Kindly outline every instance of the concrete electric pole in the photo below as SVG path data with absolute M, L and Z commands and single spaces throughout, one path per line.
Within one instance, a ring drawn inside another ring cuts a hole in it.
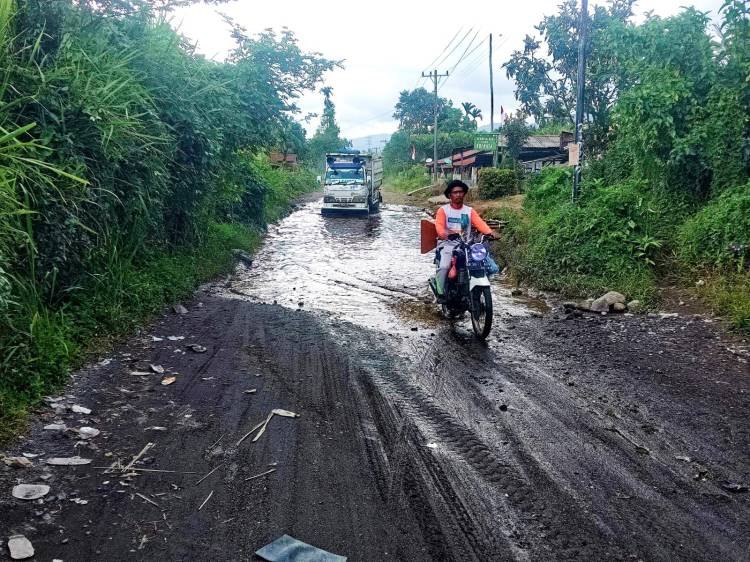
M 489 72 L 490 94 L 490 133 L 494 134 L 494 91 L 493 68 L 493 36 L 490 32 L 489 39 Z M 497 167 L 498 154 L 497 141 L 495 144 L 493 151 L 493 167 Z
M 583 156 L 583 137 L 582 133 L 583 127 L 585 92 L 586 45 L 587 21 L 587 0 L 582 0 L 579 28 L 579 41 L 578 60 L 577 83 L 576 121 L 575 138 L 575 142 L 577 146 L 577 155 L 578 159 L 574 171 L 572 199 L 575 203 L 579 194 L 579 187 L 581 176 L 581 164 Z
M 438 74 L 437 70 L 435 70 L 426 75 L 422 71 L 422 77 L 427 78 L 428 77 L 432 79 L 434 87 L 434 130 L 433 163 L 433 183 L 437 183 L 437 139 L 438 125 L 437 127 L 438 119 L 438 79 L 444 77 L 448 77 L 450 73 Z
M 489 72 L 490 94 L 490 132 L 494 134 L 494 94 L 493 71 L 493 36 L 491 33 L 489 36 Z

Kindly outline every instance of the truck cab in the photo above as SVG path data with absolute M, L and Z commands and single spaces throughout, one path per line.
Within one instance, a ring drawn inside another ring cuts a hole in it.
M 323 214 L 336 212 L 343 213 L 374 213 L 378 211 L 381 199 L 380 188 L 382 184 L 382 158 L 360 153 L 356 151 L 326 154 L 325 173 L 323 180 L 323 187 L 324 197 L 322 210 Z

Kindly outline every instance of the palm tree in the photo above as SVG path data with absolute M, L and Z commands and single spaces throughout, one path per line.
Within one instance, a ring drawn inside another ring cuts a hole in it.
M 473 112 L 476 108 L 476 107 L 473 103 L 469 102 L 463 102 L 462 105 L 467 117 L 471 116 L 472 110 Z
M 464 102 L 461 104 L 466 114 L 466 118 L 471 118 L 475 125 L 477 120 L 477 119 L 482 120 L 482 113 L 480 109 L 471 102 Z

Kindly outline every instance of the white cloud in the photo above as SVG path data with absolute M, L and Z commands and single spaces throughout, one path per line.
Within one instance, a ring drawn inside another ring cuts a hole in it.
M 344 135 L 350 138 L 393 131 L 397 127 L 391 116 L 400 91 L 422 85 L 431 90 L 431 82 L 420 78 L 421 72 L 437 57 L 437 70 L 442 73 L 453 67 L 471 38 L 478 32 L 470 51 L 492 32 L 494 36 L 495 100 L 495 121 L 499 119 L 499 107 L 514 110 L 513 86 L 499 67 L 514 49 L 519 48 L 523 38 L 544 15 L 554 13 L 560 0 L 527 0 L 523 2 L 481 1 L 467 5 L 439 0 L 430 3 L 388 0 L 370 3 L 287 0 L 280 4 L 246 0 L 231 2 L 217 7 L 197 5 L 179 10 L 174 17 L 174 23 L 181 32 L 197 42 L 199 51 L 210 57 L 222 59 L 233 45 L 219 12 L 226 13 L 251 32 L 287 27 L 296 33 L 304 50 L 317 51 L 332 59 L 345 59 L 345 69 L 332 72 L 326 76 L 326 83 L 333 87 L 338 120 Z M 465 59 L 441 88 L 440 95 L 453 99 L 456 105 L 469 100 L 483 110 L 485 122 L 489 122 L 489 87 L 486 40 L 479 49 Z M 652 0 L 639 2 L 636 7 L 639 13 L 651 10 L 662 16 L 674 14 L 685 4 L 694 4 L 699 10 L 717 12 L 723 0 Z M 473 29 L 466 41 L 444 61 L 437 56 L 460 28 L 459 39 L 468 29 Z M 300 101 L 302 114 L 322 111 L 322 97 L 318 92 L 305 95 Z M 312 131 L 314 124 L 306 126 Z

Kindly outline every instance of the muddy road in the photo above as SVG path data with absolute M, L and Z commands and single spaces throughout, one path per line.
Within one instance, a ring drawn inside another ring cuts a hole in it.
M 487 343 L 475 341 L 467 320 L 449 326 L 425 300 L 430 259 L 417 253 L 419 211 L 390 205 L 371 219 L 320 217 L 319 203 L 309 202 L 271 230 L 252 267 L 240 265 L 231 279 L 199 289 L 185 314 L 168 313 L 101 361 L 78 372 L 64 393 L 39 410 L 27 435 L 5 453 L 9 456 L 34 455 L 31 468 L 1 468 L 0 522 L 4 535 L 25 534 L 36 550 L 36 560 L 255 560 L 254 551 L 285 533 L 354 561 L 503 560 L 748 560 L 750 556 L 750 378 L 747 343 L 728 336 L 711 320 L 692 316 L 569 316 L 553 302 L 512 298 L 508 287 L 495 283 L 495 327 Z M 47 484 L 50 493 L 38 500 L 14 499 L 10 491 L 17 483 Z M 48 458 L 76 456 L 93 461 L 83 466 L 48 466 Z M 81 440 L 76 428 L 95 427 L 101 434 Z M 276 407 L 299 414 L 297 418 L 269 414 Z M 72 412 L 73 404 L 92 409 L 90 414 Z M 250 430 L 268 419 L 262 435 Z M 50 424 L 66 424 L 67 429 L 43 429 Z

